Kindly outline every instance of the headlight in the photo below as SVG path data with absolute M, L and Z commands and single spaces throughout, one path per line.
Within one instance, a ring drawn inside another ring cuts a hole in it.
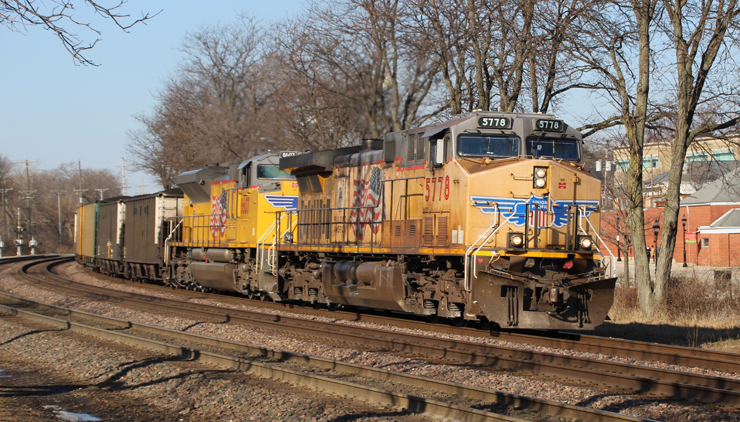
M 524 237 L 522 233 L 509 233 L 508 239 L 509 241 L 509 245 L 507 246 L 514 248 L 522 248 L 523 246 L 524 241 Z
M 593 243 L 591 238 L 587 236 L 583 236 L 582 238 L 581 236 L 579 243 L 581 248 L 585 250 L 589 250 L 593 247 Z
M 534 188 L 542 189 L 546 187 L 547 183 L 547 167 L 535 167 L 534 170 L 533 184 Z

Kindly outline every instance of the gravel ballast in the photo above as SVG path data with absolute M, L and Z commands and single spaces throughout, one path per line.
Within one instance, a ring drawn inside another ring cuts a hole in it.
M 13 276 L 7 270 L 0 273 L 0 289 L 34 300 L 147 324 L 156 325 L 260 346 L 307 354 L 359 364 L 372 366 L 487 388 L 571 404 L 585 406 L 653 419 L 682 421 L 697 420 L 717 421 L 732 420 L 740 421 L 740 414 L 705 406 L 693 406 L 666 400 L 660 401 L 650 400 L 640 396 L 614 394 L 597 389 L 568 385 L 555 380 L 537 378 L 499 370 L 489 371 L 455 365 L 431 363 L 423 360 L 389 354 L 357 350 L 350 347 L 339 347 L 270 331 L 230 325 L 207 323 L 124 308 L 83 298 L 67 297 L 29 285 Z M 194 395 L 205 398 L 191 406 L 193 412 L 210 405 L 215 392 L 227 387 L 213 380 L 201 389 L 182 384 L 184 378 L 190 382 L 191 376 L 171 381 L 160 383 L 163 387 L 140 392 L 159 408 L 181 411 L 188 403 L 186 398 L 170 398 L 179 391 L 193 391 Z M 62 273 L 79 281 L 142 293 L 144 289 L 134 283 L 123 285 L 101 281 L 87 273 L 74 263 L 62 267 Z M 129 372 L 139 377 L 156 379 L 159 375 L 148 365 Z M 321 415 L 306 416 L 298 402 L 285 406 L 296 409 L 310 420 L 321 420 Z M 83 372 L 86 379 L 92 379 L 105 371 L 91 369 Z M 527 349 L 534 349 L 557 353 L 570 353 L 565 351 L 527 345 Z M 2 331 L 15 324 L 4 318 Z M 465 338 L 470 341 L 499 342 L 500 340 Z M 183 299 L 174 292 L 157 294 Z M 216 394 L 220 400 L 238 393 Z M 0 344 L 7 340 L 5 332 L 1 331 Z M 609 359 L 629 362 L 633 360 L 614 357 Z M 75 349 L 82 346 L 74 345 L 69 353 L 76 355 Z M 68 372 L 83 371 L 85 364 L 76 370 L 72 368 Z M 376 420 L 388 420 L 390 413 Z M 26 351 L 25 355 L 33 355 L 35 351 Z M 245 415 L 235 413 L 237 420 Z M 0 348 L 0 353 L 5 353 L 4 344 Z M 41 333 L 52 337 L 58 334 Z M 670 367 L 653 363 L 652 366 Z M 228 407 L 216 401 L 216 405 Z M 21 350 L 13 353 L 25 353 Z

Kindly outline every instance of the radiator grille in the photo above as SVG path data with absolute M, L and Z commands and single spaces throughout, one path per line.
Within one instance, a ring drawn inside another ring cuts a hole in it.
M 434 242 L 433 243 L 434 237 L 434 229 L 433 225 L 434 217 L 424 217 L 423 221 L 424 225 L 423 238 L 423 246 L 433 246 Z
M 448 235 L 447 236 L 448 231 L 448 227 L 447 216 L 438 216 L 437 221 L 437 246 L 447 246 L 449 242 Z

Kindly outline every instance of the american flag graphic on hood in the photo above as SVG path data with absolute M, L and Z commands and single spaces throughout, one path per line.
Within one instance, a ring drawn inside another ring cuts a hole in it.
M 380 224 L 385 218 L 385 213 L 383 201 L 383 175 L 381 170 L 377 167 L 373 167 L 369 179 L 365 180 L 354 180 L 353 185 L 353 208 L 350 219 L 352 229 L 356 237 L 361 241 L 365 239 L 367 227 L 376 235 L 380 229 Z
M 225 231 L 226 225 L 228 205 L 227 193 L 225 189 L 222 189 L 221 195 L 214 195 L 212 198 L 212 212 L 210 220 L 210 227 L 214 240 L 223 235 Z

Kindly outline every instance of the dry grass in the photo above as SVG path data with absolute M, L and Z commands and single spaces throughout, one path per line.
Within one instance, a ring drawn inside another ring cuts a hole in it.
M 614 303 L 609 313 L 610 322 L 604 324 L 595 330 L 595 334 L 623 337 L 637 340 L 696 347 L 704 347 L 713 349 L 740 352 L 740 283 L 733 284 L 729 278 L 720 277 L 710 280 L 677 277 L 671 279 L 666 288 L 666 304 L 654 317 L 648 317 L 640 310 L 636 288 L 624 287 L 616 287 Z

